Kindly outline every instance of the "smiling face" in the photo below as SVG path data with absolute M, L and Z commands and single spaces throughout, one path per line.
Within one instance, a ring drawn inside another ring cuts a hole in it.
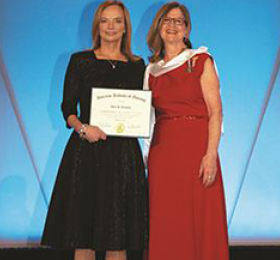
M 182 12 L 179 8 L 173 8 L 164 16 L 161 22 L 160 33 L 160 35 L 162 39 L 165 44 L 168 43 L 170 44 L 175 43 L 183 43 L 183 40 L 186 35 L 186 27 L 185 20 L 184 16 Z
M 102 12 L 101 17 L 99 23 L 99 27 L 101 42 L 103 41 L 108 42 L 117 42 L 121 41 L 123 36 L 125 32 L 125 20 L 123 10 L 117 5 L 112 5 L 108 7 Z

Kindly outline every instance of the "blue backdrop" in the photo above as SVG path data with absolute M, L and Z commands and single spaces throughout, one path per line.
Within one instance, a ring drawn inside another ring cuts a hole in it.
M 64 75 L 71 53 L 83 49 L 91 47 L 91 26 L 93 14 L 100 1 L 80 0 L 29 0 L 25 1 L 9 0 L 0 0 L 0 123 L 0 244 L 8 241 L 17 243 L 40 240 L 52 189 L 63 150 L 70 133 L 65 127 L 60 108 Z M 203 45 L 208 46 L 217 63 L 220 75 L 223 101 L 225 134 L 222 139 L 220 149 L 226 195 L 230 242 L 269 243 L 280 243 L 280 162 L 279 158 L 280 136 L 280 78 L 279 74 L 280 52 L 280 0 L 200 0 L 196 1 L 184 0 L 191 13 L 193 25 L 191 39 L 195 48 Z M 146 35 L 155 13 L 165 1 L 148 0 L 134 1 L 124 1 L 130 11 L 133 25 L 133 51 L 146 59 L 149 54 L 146 44 Z

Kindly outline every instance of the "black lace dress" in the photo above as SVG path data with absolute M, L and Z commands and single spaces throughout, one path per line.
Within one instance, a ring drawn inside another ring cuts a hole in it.
M 66 147 L 59 169 L 53 192 L 41 244 L 61 248 L 87 248 L 101 251 L 110 250 L 136 250 L 146 248 L 148 236 L 148 191 L 141 151 L 137 138 L 107 137 L 106 141 L 99 141 L 93 144 L 81 139 L 77 133 L 73 131 Z M 88 123 L 91 91 L 91 87 L 112 87 L 122 89 L 142 89 L 143 77 L 145 68 L 143 60 L 132 62 L 113 61 L 116 66 L 115 70 L 109 61 L 96 59 L 93 50 L 77 53 L 72 55 L 65 78 L 62 109 L 65 120 L 72 114 L 77 115 L 77 106 L 80 106 L 80 120 L 84 123 Z

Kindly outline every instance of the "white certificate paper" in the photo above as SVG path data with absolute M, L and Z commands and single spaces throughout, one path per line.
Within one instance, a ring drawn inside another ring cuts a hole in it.
M 111 136 L 134 137 L 141 137 L 148 138 L 150 134 L 150 121 L 151 99 L 151 91 L 141 90 L 127 90 L 107 88 L 94 88 L 93 86 L 92 91 L 90 117 L 90 125 L 94 125 L 97 126 L 107 134 Z

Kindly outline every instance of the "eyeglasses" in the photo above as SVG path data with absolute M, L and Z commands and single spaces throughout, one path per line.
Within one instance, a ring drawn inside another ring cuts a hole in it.
M 186 24 L 185 20 L 182 18 L 175 18 L 165 17 L 164 19 L 163 17 L 162 23 L 165 24 L 171 24 L 173 22 L 175 25 L 182 26 Z

